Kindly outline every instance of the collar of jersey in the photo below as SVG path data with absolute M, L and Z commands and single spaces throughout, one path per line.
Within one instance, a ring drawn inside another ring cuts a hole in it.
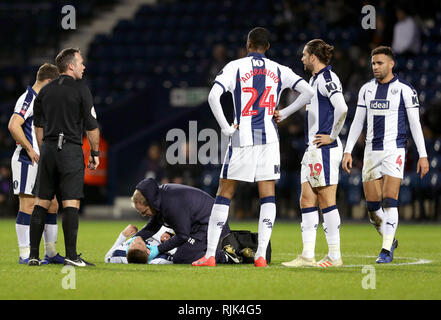
M 28 85 L 27 90 L 30 91 L 33 95 L 37 96 L 37 94 L 30 85 L 29 87 Z
M 332 68 L 332 66 L 330 65 L 328 65 L 326 66 L 319 71 L 314 75 L 314 81 L 318 76 L 318 75 L 322 73 L 327 70 L 331 70 Z
M 247 55 L 249 57 L 251 56 L 257 58 L 265 58 L 267 57 L 263 54 L 256 52 L 252 52 Z
M 377 81 L 379 80 L 375 79 L 377 85 L 384 85 L 389 84 L 397 80 L 398 80 L 398 78 L 397 74 L 394 74 L 394 76 L 391 80 L 386 83 L 381 83 Z

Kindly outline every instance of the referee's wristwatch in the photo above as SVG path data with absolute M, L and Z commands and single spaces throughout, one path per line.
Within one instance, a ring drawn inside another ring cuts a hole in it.
M 101 152 L 97 151 L 91 150 L 90 153 L 91 156 L 94 157 L 99 157 L 100 153 Z

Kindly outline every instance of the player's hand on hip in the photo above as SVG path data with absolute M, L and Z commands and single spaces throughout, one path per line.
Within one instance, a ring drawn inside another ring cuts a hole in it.
M 343 159 L 342 162 L 342 168 L 349 174 L 352 168 L 352 155 L 349 153 L 344 153 Z
M 233 135 L 238 127 L 240 126 L 236 124 L 235 126 L 234 124 L 226 128 L 224 128 L 221 130 L 224 135 L 228 136 L 228 137 Z
M 321 134 L 317 134 L 316 136 L 315 134 L 315 140 L 313 140 L 313 144 L 316 144 L 318 148 L 319 147 L 333 143 L 335 140 L 330 137 L 330 135 Z
M 34 162 L 38 164 L 39 160 L 39 155 L 32 147 L 30 150 L 26 150 L 27 153 L 29 157 L 32 162 L 32 165 L 34 165 Z
M 281 120 L 281 114 L 280 116 L 279 110 L 275 110 L 273 116 L 275 120 L 276 124 L 277 123 L 281 122 L 282 118 Z
M 99 165 L 99 157 L 94 156 L 96 157 L 89 156 L 88 164 L 88 168 L 91 170 L 95 170 Z
M 420 177 L 421 179 L 428 173 L 429 169 L 429 163 L 427 157 L 423 157 L 419 159 L 417 165 L 417 174 L 421 173 L 420 174 Z

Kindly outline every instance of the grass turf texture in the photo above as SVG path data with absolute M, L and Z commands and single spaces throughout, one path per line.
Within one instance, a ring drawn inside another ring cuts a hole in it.
M 353 299 L 441 299 L 441 225 L 400 225 L 397 234 L 399 244 L 393 264 L 385 265 L 374 264 L 380 250 L 381 240 L 374 228 L 367 223 L 363 224 L 343 223 L 341 231 L 341 248 L 345 267 L 333 269 L 305 268 L 288 268 L 281 266 L 281 262 L 289 261 L 302 251 L 301 235 L 299 223 L 275 223 L 272 238 L 272 261 L 269 268 L 256 268 L 252 265 L 219 265 L 214 268 L 199 268 L 186 265 L 112 265 L 103 263 L 104 255 L 114 242 L 118 234 L 130 222 L 126 221 L 80 221 L 78 249 L 85 259 L 96 264 L 94 268 L 75 268 L 76 289 L 62 289 L 62 280 L 68 273 L 62 273 L 63 265 L 50 265 L 35 267 L 18 264 L 18 250 L 13 219 L 0 220 L 0 299 L 121 299 L 218 300 Z M 365 264 L 375 267 L 375 289 L 362 289 L 363 278 L 374 274 L 361 272 Z M 322 227 L 318 228 L 316 255 L 317 261 L 328 252 Z M 257 221 L 248 223 L 237 222 L 230 224 L 233 230 L 246 229 L 257 232 Z M 62 229 L 59 221 L 58 251 L 64 255 L 64 242 Z M 429 264 L 419 264 L 421 259 L 430 260 Z M 142 221 L 132 222 L 139 227 L 143 226 Z M 40 250 L 41 259 L 44 254 L 43 244 Z

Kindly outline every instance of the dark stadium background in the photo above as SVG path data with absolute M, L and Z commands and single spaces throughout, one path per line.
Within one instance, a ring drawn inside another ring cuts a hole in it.
M 36 70 L 44 62 L 53 62 L 56 54 L 67 44 L 80 48 L 84 54 L 86 68 L 85 78 L 92 92 L 103 136 L 108 143 L 108 184 L 101 187 L 86 186 L 86 198 L 82 211 L 106 210 L 109 218 L 116 215 L 111 209 L 117 200 L 130 195 L 136 183 L 147 175 L 155 177 L 159 182 L 177 182 L 199 187 L 214 196 L 217 188 L 220 165 L 183 164 L 169 166 L 165 160 L 166 149 L 174 142 L 166 142 L 166 135 L 172 128 L 181 128 L 189 137 L 189 121 L 197 121 L 198 132 L 205 128 L 219 129 L 203 94 L 193 93 L 192 88 L 208 88 L 217 72 L 230 60 L 243 56 L 247 32 L 256 25 L 268 28 L 272 32 L 271 47 L 267 54 L 268 58 L 289 66 L 298 74 L 309 80 L 300 60 L 303 47 L 308 40 L 319 37 L 336 47 L 331 65 L 341 80 L 349 112 L 341 137 L 344 144 L 355 110 L 358 91 L 364 82 L 372 78 L 369 62 L 370 51 L 377 45 L 392 45 L 397 9 L 403 10 L 417 22 L 420 30 L 421 45 L 418 53 L 397 54 L 395 72 L 414 86 L 419 94 L 421 116 L 430 166 L 430 173 L 421 181 L 416 174 L 417 152 L 409 138 L 405 177 L 400 192 L 400 212 L 404 220 L 439 220 L 441 180 L 441 1 L 352 1 L 346 0 L 324 1 L 277 0 L 203 1 L 146 0 L 32 1 L 0 1 L 0 216 L 15 216 L 18 202 L 12 193 L 10 161 L 15 145 L 7 128 L 16 100 L 35 79 Z M 303 113 L 299 112 L 280 126 L 282 169 L 282 177 L 277 186 L 278 218 L 299 219 L 300 161 L 304 150 Z M 361 169 L 364 143 L 362 135 L 354 151 L 354 168 L 351 175 L 342 172 L 338 192 L 338 207 L 343 218 L 365 219 L 364 199 L 361 182 Z M 256 217 L 258 212 L 257 189 L 254 184 L 239 184 L 230 216 L 238 219 Z M 62 29 L 62 7 L 70 4 L 76 9 L 76 30 Z M 363 5 L 373 5 L 376 10 L 376 30 L 362 29 Z M 171 95 L 182 88 L 183 102 L 196 98 L 196 106 L 173 107 Z M 225 94 L 222 99 L 228 119 L 232 119 L 232 100 Z M 104 23 L 112 20 L 103 17 L 113 17 L 108 33 L 100 31 Z M 285 91 L 280 107 L 285 106 L 293 97 Z M 91 38 L 82 46 L 74 42 L 78 37 L 83 39 Z M 128 17 L 120 14 L 129 8 L 134 12 Z

